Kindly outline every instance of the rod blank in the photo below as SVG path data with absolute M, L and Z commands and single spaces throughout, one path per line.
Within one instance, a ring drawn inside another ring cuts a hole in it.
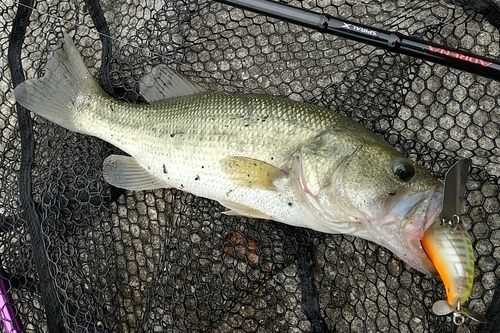
M 277 2 L 266 0 L 215 0 L 239 8 L 255 12 L 330 34 L 342 37 L 384 49 L 393 52 L 407 55 L 466 71 L 500 81 L 500 61 L 423 40 L 398 33 L 376 28 L 346 20 Z

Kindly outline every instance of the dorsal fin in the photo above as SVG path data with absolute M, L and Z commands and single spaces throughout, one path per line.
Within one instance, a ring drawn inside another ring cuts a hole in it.
M 205 92 L 206 89 L 174 71 L 164 64 L 153 67 L 150 73 L 146 74 L 141 80 L 139 84 L 141 95 L 150 103 L 168 99 L 170 98 Z

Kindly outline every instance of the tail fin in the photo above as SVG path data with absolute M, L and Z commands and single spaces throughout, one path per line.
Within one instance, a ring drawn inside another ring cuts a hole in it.
M 89 72 L 75 46 L 70 36 L 65 34 L 64 41 L 62 47 L 54 51 L 46 64 L 45 75 L 41 78 L 27 80 L 18 85 L 14 90 L 15 97 L 17 102 L 31 111 L 61 126 L 73 131 L 80 132 L 84 132 L 75 122 L 74 115 L 75 109 L 83 103 L 86 98 L 93 92 L 101 92 L 102 90 Z

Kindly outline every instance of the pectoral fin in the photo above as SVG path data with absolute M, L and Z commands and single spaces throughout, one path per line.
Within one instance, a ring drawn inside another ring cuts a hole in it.
M 119 155 L 111 155 L 104 160 L 103 167 L 103 175 L 105 180 L 112 185 L 129 190 L 143 190 L 163 188 L 168 187 L 165 182 L 155 177 L 149 172 L 132 157 Z
M 222 168 L 237 185 L 257 189 L 274 190 L 273 180 L 285 174 L 282 170 L 268 163 L 258 160 L 245 157 L 231 156 L 221 160 Z
M 219 200 L 220 204 L 231 210 L 224 212 L 224 214 L 231 216 L 242 216 L 261 219 L 273 219 L 271 216 L 253 208 L 249 207 L 230 201 L 223 200 Z

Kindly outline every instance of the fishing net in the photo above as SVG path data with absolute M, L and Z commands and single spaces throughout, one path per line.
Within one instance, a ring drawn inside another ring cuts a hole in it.
M 22 79 L 42 76 L 49 53 L 60 44 L 63 30 L 71 34 L 89 69 L 111 96 L 133 103 L 143 103 L 137 83 L 155 65 L 164 63 L 204 86 L 219 91 L 265 93 L 313 103 L 341 113 L 365 125 L 413 159 L 429 168 L 439 179 L 458 158 L 470 157 L 473 162 L 462 219 L 471 236 L 476 258 L 475 280 L 469 307 L 487 316 L 490 324 L 465 323 L 470 332 L 499 332 L 500 222 L 499 209 L 500 141 L 500 82 L 307 29 L 208 0 L 119 0 L 7 1 L 0 2 L 0 278 L 26 332 L 455 332 L 450 316 L 438 317 L 431 312 L 432 303 L 445 297 L 442 282 L 410 268 L 385 248 L 352 236 L 330 235 L 267 221 L 222 215 L 223 208 L 218 203 L 175 190 L 125 192 L 111 187 L 102 179 L 102 161 L 117 149 L 96 138 L 70 132 L 15 106 L 13 89 Z M 409 1 L 317 0 L 289 4 L 488 56 L 499 58 L 498 3 L 490 1 Z

